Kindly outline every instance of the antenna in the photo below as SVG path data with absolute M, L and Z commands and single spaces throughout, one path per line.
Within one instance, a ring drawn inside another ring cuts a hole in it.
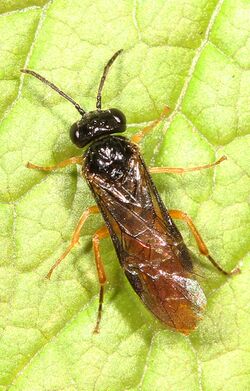
M 122 53 L 123 49 L 120 49 L 113 55 L 106 65 L 103 72 L 102 78 L 101 78 L 99 86 L 97 95 L 96 106 L 97 110 L 101 110 L 101 95 L 104 84 L 105 81 L 110 68 L 113 63 L 118 56 L 119 55 Z
M 80 105 L 76 102 L 69 96 L 61 90 L 55 85 L 51 82 L 49 81 L 39 74 L 32 70 L 26 69 L 21 69 L 21 72 L 24 73 L 29 74 L 35 77 L 50 87 L 54 90 L 60 95 L 73 104 L 80 114 L 82 117 L 85 113 L 85 110 L 82 109 Z

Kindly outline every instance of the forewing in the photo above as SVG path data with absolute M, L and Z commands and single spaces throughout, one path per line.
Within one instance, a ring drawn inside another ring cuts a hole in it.
M 205 297 L 192 272 L 192 264 L 189 253 L 179 232 L 167 212 L 162 202 L 147 170 L 137 150 L 131 158 L 127 172 L 120 181 L 113 182 L 102 176 L 85 174 L 108 227 L 121 264 L 130 283 L 146 305 L 156 316 L 171 327 L 187 334 L 194 329 L 205 305 Z

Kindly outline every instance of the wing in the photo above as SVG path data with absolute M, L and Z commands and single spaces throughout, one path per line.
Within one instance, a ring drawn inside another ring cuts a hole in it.
M 125 172 L 120 180 L 112 180 L 108 177 L 85 170 L 85 176 L 100 208 L 111 235 L 118 257 L 127 277 L 134 289 L 148 308 L 162 321 L 171 327 L 186 334 L 195 328 L 206 303 L 205 296 L 192 271 L 192 264 L 189 253 L 178 230 L 166 210 L 136 147 L 126 141 L 131 146 L 132 152 Z

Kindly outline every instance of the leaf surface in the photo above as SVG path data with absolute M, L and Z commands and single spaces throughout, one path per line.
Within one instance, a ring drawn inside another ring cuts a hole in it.
M 249 257 L 250 119 L 250 4 L 248 0 L 113 1 L 9 0 L 0 4 L 0 87 L 1 91 L 0 168 L 0 390 L 23 391 L 79 390 L 140 391 L 158 390 L 189 391 L 245 391 L 249 389 L 250 336 L 249 329 Z M 104 65 L 113 53 L 122 47 L 124 52 L 112 67 L 104 88 L 103 107 L 116 107 L 126 113 L 129 136 L 158 117 L 166 104 L 172 111 L 141 144 L 142 152 L 148 165 L 185 167 L 205 164 L 225 155 L 229 158 L 215 169 L 183 175 L 154 175 L 155 182 L 166 206 L 185 211 L 192 217 L 215 259 L 228 271 L 241 263 L 242 273 L 230 279 L 222 277 L 198 254 L 194 241 L 185 225 L 177 223 L 189 247 L 200 261 L 201 281 L 208 300 L 207 310 L 197 330 L 189 338 L 166 329 L 145 309 L 120 270 L 110 239 L 102 241 L 102 254 L 108 277 L 100 335 L 92 335 L 98 307 L 98 285 L 91 246 L 91 235 L 103 224 L 100 216 L 91 217 L 83 228 L 80 243 L 54 273 L 50 282 L 44 279 L 50 267 L 64 251 L 81 214 L 94 201 L 87 186 L 74 167 L 48 174 L 26 169 L 27 160 L 42 165 L 50 165 L 80 153 L 70 142 L 68 129 L 79 117 L 73 106 L 38 81 L 18 71 L 26 66 L 42 74 L 69 94 L 87 110 L 94 109 L 97 88 Z

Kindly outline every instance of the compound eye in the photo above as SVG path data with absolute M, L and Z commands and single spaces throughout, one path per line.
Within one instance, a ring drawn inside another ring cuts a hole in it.
M 113 126 L 115 131 L 118 132 L 124 132 L 126 129 L 126 118 L 124 114 L 119 110 L 114 108 L 110 109 L 110 111 L 113 120 L 114 121 L 114 125 Z
M 82 142 L 82 130 L 80 126 L 79 121 L 78 121 L 71 126 L 70 131 L 70 136 L 71 140 L 77 147 L 81 148 L 83 147 Z

